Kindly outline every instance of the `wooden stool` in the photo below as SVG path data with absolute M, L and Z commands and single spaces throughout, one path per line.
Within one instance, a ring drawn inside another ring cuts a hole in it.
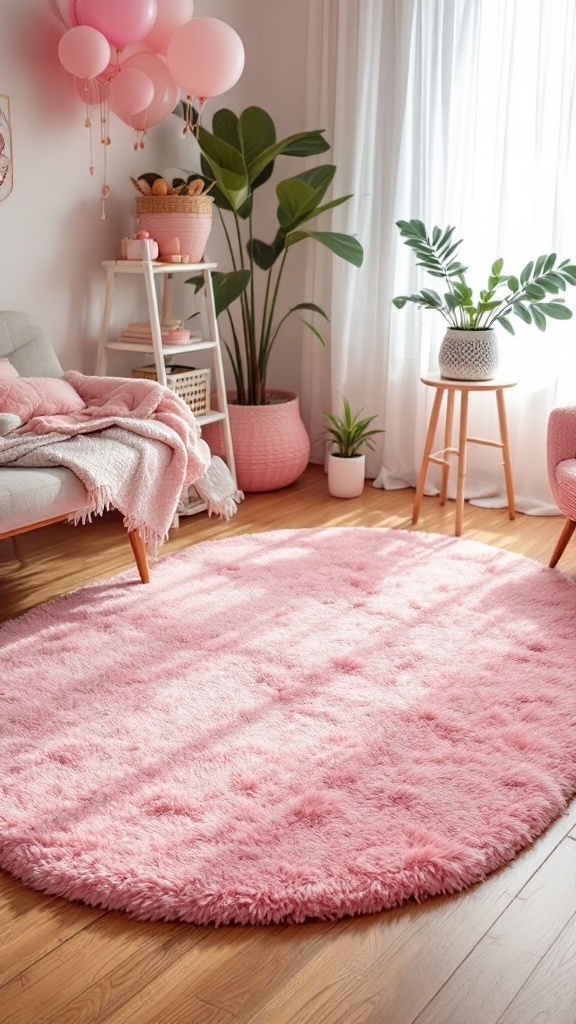
M 458 459 L 458 474 L 456 504 L 455 536 L 461 536 L 462 529 L 467 452 L 467 443 L 473 443 L 496 447 L 502 449 L 509 516 L 512 521 L 515 517 L 514 493 L 505 405 L 504 390 L 517 384 L 517 380 L 496 378 L 488 381 L 463 381 L 444 378 L 438 372 L 420 377 L 424 384 L 435 388 L 436 392 L 429 423 L 422 463 L 415 495 L 413 511 L 413 524 L 418 522 L 429 463 L 440 465 L 442 469 L 440 504 L 445 505 L 448 481 L 451 464 L 446 455 L 455 455 Z M 469 392 L 496 392 L 501 441 L 496 441 L 467 436 L 468 400 Z M 444 434 L 444 449 L 431 453 L 437 428 L 443 399 L 447 394 L 447 403 Z M 461 397 L 458 448 L 452 447 L 452 433 L 454 413 L 454 395 L 458 391 Z

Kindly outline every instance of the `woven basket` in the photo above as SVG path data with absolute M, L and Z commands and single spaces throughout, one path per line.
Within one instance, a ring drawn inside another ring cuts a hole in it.
M 209 196 L 140 196 L 136 197 L 136 213 L 141 228 L 148 231 L 151 238 L 158 243 L 160 260 L 167 259 L 173 256 L 187 256 L 190 263 L 200 263 L 203 258 L 206 244 L 211 231 L 213 198 Z
M 155 213 L 193 213 L 212 214 L 213 196 L 207 196 L 169 195 L 165 196 L 136 196 L 136 209 L 137 215 Z
M 299 398 L 295 393 L 279 390 L 269 390 L 267 394 L 269 405 L 245 406 L 234 404 L 235 393 L 228 392 L 228 410 L 239 489 L 246 492 L 263 492 L 276 490 L 290 485 L 303 473 L 308 463 L 310 454 L 310 441 L 299 412 Z M 201 434 L 208 444 L 213 455 L 225 456 L 222 422 L 204 425 Z
M 196 369 L 180 365 L 166 366 L 167 386 L 186 402 L 195 416 L 206 415 L 210 409 L 210 369 Z M 157 380 L 157 372 L 155 366 L 145 366 L 131 370 L 134 377 Z

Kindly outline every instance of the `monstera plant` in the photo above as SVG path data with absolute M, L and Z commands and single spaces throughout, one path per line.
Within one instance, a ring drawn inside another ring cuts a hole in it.
M 350 195 L 325 199 L 336 174 L 336 167 L 329 163 L 307 169 L 278 181 L 274 186 L 277 199 L 276 220 L 271 239 L 263 240 L 255 235 L 255 207 L 259 191 L 270 181 L 277 159 L 287 157 L 286 163 L 303 162 L 331 149 L 322 130 L 302 131 L 278 141 L 274 120 L 264 109 L 252 105 L 238 116 L 229 109 L 222 109 L 214 113 L 211 132 L 196 123 L 192 129 L 200 150 L 202 176 L 211 189 L 215 207 L 220 217 L 230 257 L 230 269 L 213 273 L 216 313 L 227 321 L 220 330 L 232 367 L 236 389 L 236 402 L 241 405 L 264 405 L 268 403 L 267 377 L 269 358 L 286 320 L 294 314 L 310 313 L 327 320 L 327 314 L 314 302 L 305 300 L 287 309 L 282 304 L 282 283 L 288 259 L 294 247 L 307 240 L 326 246 L 335 255 L 360 268 L 364 251 L 358 240 L 350 235 L 311 227 L 312 220 L 351 199 Z M 325 344 L 321 330 L 309 319 L 302 320 L 321 343 Z M 190 279 L 197 292 L 204 285 L 203 276 Z M 185 184 L 184 179 L 175 179 L 174 186 Z M 184 104 L 179 112 L 186 119 L 186 108 Z

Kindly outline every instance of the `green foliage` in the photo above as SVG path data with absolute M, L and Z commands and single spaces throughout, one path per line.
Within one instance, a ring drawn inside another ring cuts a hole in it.
M 351 408 L 348 400 L 343 396 L 343 417 L 339 417 L 329 412 L 325 411 L 323 415 L 327 418 L 329 424 L 326 428 L 326 433 L 337 447 L 339 456 L 346 458 L 351 458 L 357 455 L 360 448 L 363 444 L 373 450 L 375 446 L 372 437 L 383 432 L 379 429 L 370 429 L 370 425 L 377 417 L 373 416 L 361 419 L 360 415 L 363 410 L 352 416 Z
M 418 307 L 438 310 L 451 327 L 466 330 L 489 329 L 498 323 L 513 335 L 514 329 L 508 315 L 513 314 L 527 324 L 533 324 L 540 330 L 545 331 L 547 319 L 567 320 L 573 317 L 562 296 L 547 302 L 547 295 L 558 296 L 567 286 L 576 284 L 576 266 L 566 259 L 558 264 L 556 253 L 542 255 L 526 264 L 519 276 L 503 274 L 503 259 L 496 259 L 491 268 L 486 289 L 480 291 L 477 302 L 465 278 L 468 268 L 458 260 L 460 241 L 453 242 L 454 227 L 443 229 L 435 226 L 430 237 L 422 221 L 416 220 L 398 221 L 397 226 L 406 245 L 412 249 L 417 260 L 417 266 L 424 268 L 429 275 L 442 280 L 446 289 L 443 295 L 432 289 L 422 289 L 419 293 L 395 297 L 392 303 L 398 308 L 403 308 L 407 302 L 415 303 Z
M 213 275 L 217 315 L 227 315 L 230 341 L 223 339 L 233 369 L 239 404 L 265 404 L 269 357 L 283 322 L 298 310 L 309 310 L 328 321 L 326 313 L 314 303 L 301 302 L 278 317 L 277 309 L 282 279 L 288 254 L 297 243 L 309 239 L 327 247 L 332 253 L 358 267 L 362 264 L 364 250 L 356 238 L 342 233 L 310 230 L 306 225 L 315 217 L 347 201 L 350 195 L 323 202 L 337 170 L 332 164 L 323 165 L 282 180 L 276 185 L 278 229 L 270 242 L 255 238 L 253 230 L 254 198 L 258 189 L 270 179 L 276 159 L 281 156 L 304 159 L 326 152 L 330 147 L 321 130 L 300 132 L 277 142 L 275 125 L 269 114 L 260 107 L 249 107 L 238 116 L 228 109 L 220 109 L 213 117 L 212 132 L 196 125 L 195 133 L 201 156 L 202 177 L 207 184 L 216 183 L 210 192 L 222 223 L 231 261 L 231 270 Z M 302 320 L 323 346 L 325 341 L 319 327 Z M 203 286 L 203 277 L 190 278 L 197 292 Z M 262 288 L 255 288 L 257 271 L 262 275 Z M 186 110 L 183 105 L 178 112 L 186 119 Z M 233 318 L 233 308 L 239 310 L 238 318 Z

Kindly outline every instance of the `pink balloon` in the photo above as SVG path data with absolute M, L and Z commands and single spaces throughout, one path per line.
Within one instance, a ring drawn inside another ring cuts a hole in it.
M 66 29 L 72 27 L 74 23 L 70 16 L 70 0 L 49 0 L 50 7 L 55 15 Z
M 227 92 L 238 80 L 243 72 L 245 56 L 243 44 L 237 33 L 227 23 L 215 18 L 202 17 L 193 19 L 175 30 L 170 39 L 167 51 L 168 67 L 174 79 L 188 95 L 204 99 Z
M 158 53 L 165 52 L 171 37 L 176 29 L 190 20 L 193 16 L 194 0 L 157 0 L 158 13 L 152 29 L 145 38 L 145 42 L 153 52 Z
M 99 105 L 106 97 L 108 93 L 108 86 L 98 78 L 92 79 L 86 79 L 74 78 L 74 86 L 77 94 L 84 104 L 91 106 Z
M 129 115 L 116 104 L 111 94 L 110 101 L 110 109 L 125 123 L 136 130 L 142 131 L 154 127 L 174 110 L 180 98 L 180 91 L 179 87 L 172 78 L 165 62 L 155 54 L 143 52 L 132 55 L 120 65 L 122 69 L 135 69 L 144 73 L 152 81 L 154 92 L 153 98 L 146 110 L 142 110 L 133 115 Z
M 131 68 L 122 68 L 110 83 L 110 97 L 113 98 L 115 107 L 121 109 L 127 114 L 132 115 L 144 110 L 148 107 L 154 96 L 154 87 L 150 78 L 142 71 Z
M 70 29 L 61 37 L 58 48 L 58 56 L 63 67 L 74 76 L 81 78 L 94 78 L 108 66 L 111 57 L 110 46 L 105 36 L 95 28 L 87 26 L 78 26 Z
M 101 31 L 115 48 L 120 49 L 129 44 L 142 40 L 151 29 L 157 16 L 157 0 L 75 0 L 75 14 L 80 24 L 93 27 Z

